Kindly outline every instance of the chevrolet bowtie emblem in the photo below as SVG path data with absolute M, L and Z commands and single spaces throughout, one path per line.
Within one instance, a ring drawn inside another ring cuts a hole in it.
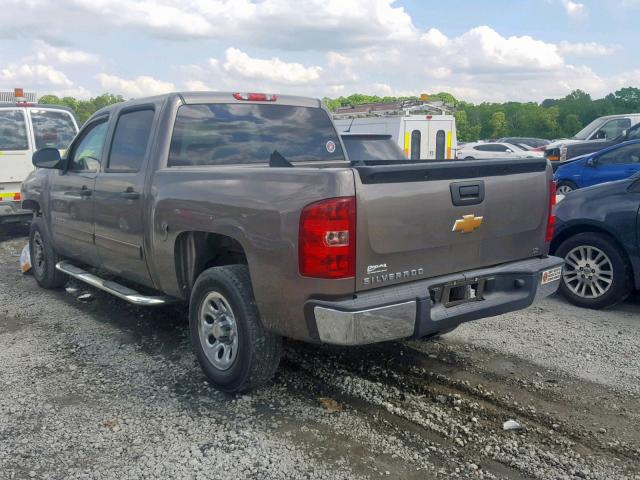
M 464 215 L 461 219 L 457 219 L 454 224 L 452 231 L 454 232 L 469 233 L 473 232 L 475 229 L 479 228 L 483 220 L 482 216 L 477 217 L 472 214 L 468 215 Z

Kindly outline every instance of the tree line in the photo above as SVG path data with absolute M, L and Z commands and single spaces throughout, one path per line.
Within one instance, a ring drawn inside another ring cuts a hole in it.
M 640 112 L 640 89 L 632 87 L 623 88 L 600 99 L 592 99 L 588 93 L 580 90 L 575 90 L 562 99 L 546 99 L 542 103 L 528 102 L 484 103 L 476 104 L 458 100 L 450 94 L 445 92 L 429 95 L 430 99 L 440 99 L 453 105 L 455 112 L 458 141 L 472 141 L 509 136 L 537 137 L 549 139 L 571 137 L 595 118 L 606 115 Z M 325 103 L 330 110 L 340 107 L 373 102 L 389 102 L 408 99 L 415 99 L 419 97 L 383 97 L 355 94 L 347 97 L 325 98 Z
M 552 139 L 572 136 L 594 119 L 604 115 L 640 112 L 640 88 L 626 87 L 599 99 L 593 99 L 585 91 L 575 90 L 562 99 L 546 99 L 542 103 L 528 102 L 484 103 L 476 104 L 458 100 L 452 95 L 446 92 L 429 95 L 430 99 L 440 99 L 454 106 L 457 128 L 458 141 L 471 141 L 508 136 L 522 136 Z M 65 105 L 74 111 L 78 120 L 82 124 L 98 109 L 111 104 L 124 101 L 123 96 L 106 93 L 86 100 L 81 100 L 70 97 L 61 98 L 53 95 L 45 95 L 39 99 L 39 103 Z M 401 100 L 419 99 L 416 97 L 382 97 L 356 93 L 346 97 L 324 98 L 325 103 L 329 110 L 334 110 L 338 107 L 377 102 L 393 102 Z

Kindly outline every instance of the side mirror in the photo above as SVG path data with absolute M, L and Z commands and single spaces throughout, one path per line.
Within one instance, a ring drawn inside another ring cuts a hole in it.
M 586 163 L 588 167 L 595 167 L 597 162 L 596 163 L 596 159 L 592 157 L 593 158 L 589 158 Z
M 595 138 L 598 139 L 606 139 L 606 132 L 602 130 L 599 130 L 596 134 Z
M 511 149 L 507 149 L 506 152 L 509 153 L 513 153 L 513 150 Z
M 59 150 L 56 148 L 48 147 L 37 150 L 32 157 L 32 162 L 34 166 L 39 168 L 56 169 L 62 169 L 62 162 Z

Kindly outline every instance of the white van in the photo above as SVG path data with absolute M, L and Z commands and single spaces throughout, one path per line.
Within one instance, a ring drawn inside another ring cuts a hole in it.
M 457 143 L 455 117 L 448 112 L 449 106 L 443 102 L 417 101 L 412 100 L 400 102 L 357 105 L 352 107 L 339 107 L 333 114 L 334 122 L 339 134 L 345 132 L 350 133 L 389 134 L 404 152 L 407 158 L 415 160 L 435 160 L 455 159 L 456 155 Z M 438 113 L 431 114 L 427 111 L 433 111 Z
M 20 97 L 11 102 L 0 102 L 0 223 L 22 220 L 32 213 L 20 209 L 20 193 L 21 183 L 33 169 L 32 154 L 39 148 L 52 147 L 65 150 L 78 131 L 78 126 L 71 110 L 64 107 L 49 105 L 40 105 L 23 101 Z M 7 100 L 8 93 L 2 92 L 0 99 Z
M 405 116 L 396 116 L 346 119 L 333 119 L 339 134 L 347 130 L 352 133 L 389 134 L 403 150 L 407 158 L 414 160 L 436 160 L 454 159 L 457 146 L 455 119 L 452 115 L 409 115 Z

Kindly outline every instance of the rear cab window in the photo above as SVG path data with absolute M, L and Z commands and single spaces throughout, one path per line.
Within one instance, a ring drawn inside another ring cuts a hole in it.
M 29 113 L 34 131 L 35 147 L 37 149 L 48 147 L 60 149 L 66 149 L 69 145 L 77 133 L 77 129 L 70 113 L 62 110 L 29 109 Z
M 25 116 L 22 110 L 18 109 L 0 109 L 0 151 L 21 151 L 29 149 L 28 137 Z
M 404 153 L 390 135 L 341 135 L 349 160 L 354 161 L 398 160 L 406 160 Z
M 275 150 L 291 163 L 321 161 L 344 161 L 345 157 L 336 131 L 327 113 L 322 108 L 284 105 L 260 104 L 213 103 L 185 105 L 179 107 L 172 136 L 168 166 L 231 165 L 268 163 Z

